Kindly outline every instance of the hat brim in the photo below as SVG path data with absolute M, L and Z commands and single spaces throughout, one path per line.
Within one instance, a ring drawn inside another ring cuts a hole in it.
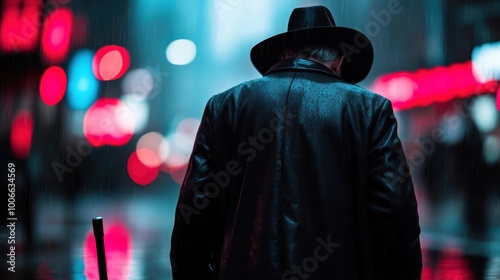
M 372 66 L 373 60 L 373 47 L 368 37 L 356 30 L 351 28 L 335 26 L 337 27 L 321 27 L 308 29 L 296 30 L 279 34 L 269 38 L 255 45 L 251 50 L 251 60 L 256 69 L 263 75 L 275 64 L 280 61 L 282 52 L 286 49 L 301 47 L 306 46 L 322 45 L 334 47 L 338 47 L 341 54 L 345 56 L 341 71 L 341 75 L 344 80 L 353 83 L 357 83 L 363 80 L 368 74 Z

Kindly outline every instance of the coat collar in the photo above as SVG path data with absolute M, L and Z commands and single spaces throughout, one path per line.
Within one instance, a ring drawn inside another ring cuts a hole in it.
M 294 71 L 300 70 L 305 71 L 316 72 L 328 75 L 336 78 L 342 80 L 342 78 L 337 75 L 328 68 L 322 64 L 308 59 L 295 58 L 293 59 L 289 59 L 281 61 L 277 63 L 267 71 L 265 75 L 275 72 L 289 70 L 296 70 Z

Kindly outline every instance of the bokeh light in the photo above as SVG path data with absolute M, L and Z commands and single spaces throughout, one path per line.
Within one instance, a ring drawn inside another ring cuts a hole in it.
M 30 152 L 31 148 L 33 132 L 33 117 L 30 111 L 24 109 L 19 111 L 14 115 L 11 126 L 10 142 L 11 146 L 12 153 L 18 158 L 23 159 L 27 158 Z
M 456 98 L 463 98 L 478 94 L 478 93 L 490 91 L 492 87 L 497 86 L 497 82 L 493 81 L 486 83 L 481 83 L 474 79 L 472 61 L 462 63 L 457 63 L 445 67 L 441 66 L 430 69 L 419 69 L 414 72 L 397 72 L 384 75 L 376 79 L 370 89 L 375 92 L 391 100 L 394 109 L 399 110 L 409 109 L 419 106 L 425 106 L 437 102 L 443 102 L 452 100 Z
M 172 145 L 175 149 L 176 152 L 178 152 L 183 155 L 189 155 L 189 154 L 192 150 L 194 142 L 194 139 L 192 138 L 187 134 L 180 132 L 177 131 L 172 134 L 170 134 L 167 138 L 168 140 Z
M 36 16 L 40 14 L 40 10 L 42 6 L 38 1 L 23 1 L 23 5 L 21 5 L 16 1 L 2 1 L 3 6 L 0 10 L 2 13 L 0 17 L 0 49 L 3 51 L 12 51 L 16 52 L 21 51 L 30 51 L 35 49 L 38 41 L 39 33 L 40 19 Z M 28 18 L 37 20 L 32 24 L 26 24 Z
M 182 120 L 175 126 L 175 130 L 167 135 L 166 139 L 170 145 L 171 151 L 169 155 L 161 167 L 162 171 L 169 173 L 176 183 L 181 184 L 184 177 L 185 173 L 193 147 L 200 122 L 198 119 L 192 118 L 187 118 Z
M 65 59 L 69 50 L 73 25 L 73 16 L 71 10 L 64 8 L 59 8 L 49 14 L 44 23 L 41 38 L 41 48 L 43 56 L 48 62 L 55 63 L 59 63 Z
M 489 43 L 478 46 L 473 49 L 472 53 L 473 73 L 474 77 L 478 82 L 483 83 L 494 80 L 500 80 L 500 42 L 493 43 Z
M 109 279 L 129 279 L 132 259 L 132 240 L 128 229 L 122 223 L 114 223 L 108 227 L 104 224 L 104 243 L 107 266 L 107 272 Z M 86 279 L 99 279 L 99 272 L 95 238 L 93 232 L 89 232 L 86 236 L 83 247 L 84 271 Z
M 410 100 L 413 95 L 416 86 L 413 80 L 408 77 L 403 76 L 390 80 L 387 85 L 387 90 L 388 96 L 385 96 L 391 100 L 395 100 L 403 102 Z
M 496 98 L 496 104 L 497 110 L 499 110 L 500 112 L 500 86 L 497 91 Z
M 101 48 L 95 53 L 92 64 L 92 69 L 94 74 L 96 78 L 103 81 L 107 81 L 117 79 L 121 77 L 125 74 L 129 67 L 130 63 L 130 56 L 128 51 L 123 47 L 115 45 L 108 45 Z
M 149 149 L 137 149 L 136 151 L 139 159 L 143 165 L 150 168 L 154 168 L 159 167 L 159 166 L 161 162 L 158 155 Z
M 457 114 L 447 114 L 441 119 L 440 126 L 444 135 L 446 135 L 443 142 L 452 145 L 456 144 L 463 140 L 465 136 L 466 132 L 466 128 L 464 123 L 464 119 Z
M 487 264 L 486 267 L 485 276 L 488 277 L 484 279 L 500 279 L 500 256 L 494 256 L 489 259 Z
M 157 167 L 161 164 L 167 159 L 170 154 L 170 145 L 168 141 L 163 137 L 163 135 L 157 132 L 149 132 L 142 136 L 137 143 L 136 148 L 139 160 L 147 167 Z
M 65 71 L 61 67 L 57 66 L 52 66 L 45 70 L 41 78 L 40 83 L 40 94 L 42 101 L 46 104 L 50 106 L 57 105 L 63 97 L 65 93 L 67 85 L 67 77 Z
M 168 173 L 171 173 L 178 170 L 183 168 L 187 165 L 189 160 L 189 156 L 186 155 L 179 152 L 178 150 L 172 149 L 171 153 L 164 163 L 162 170 Z
M 128 72 L 124 77 L 122 84 L 123 92 L 128 95 L 139 101 L 145 99 L 151 92 L 155 88 L 155 83 L 153 75 L 149 70 L 142 68 L 134 69 Z
M 187 169 L 187 165 L 183 165 L 181 168 L 173 170 L 172 169 L 169 173 L 171 177 L 174 182 L 180 185 L 183 183 Z
M 148 156 L 156 157 L 153 153 L 148 150 L 144 151 L 134 151 L 129 158 L 127 164 L 127 169 L 129 176 L 136 184 L 144 186 L 150 184 L 155 180 L 158 175 L 159 171 L 159 167 L 149 167 L 142 163 L 138 156 L 141 152 L 143 157 Z M 152 161 L 150 158 L 148 161 Z
M 495 105 L 495 99 L 491 96 L 487 95 L 483 95 L 476 98 L 471 108 L 472 118 L 477 127 L 479 131 L 485 133 L 490 132 L 496 128 L 498 123 L 498 112 Z
M 134 128 L 135 133 L 139 133 L 143 131 L 146 127 L 148 125 L 150 113 L 150 107 L 149 103 L 144 100 L 139 100 L 132 95 L 128 94 L 123 96 L 119 99 L 130 109 L 132 114 L 135 122 L 135 130 Z
M 74 53 L 69 63 L 68 74 L 68 81 L 67 102 L 70 108 L 77 110 L 85 110 L 96 100 L 99 88 L 99 83 L 92 73 L 92 61 L 94 53 L 91 50 L 83 49 Z
M 176 130 L 178 132 L 186 135 L 193 141 L 198 131 L 199 125 L 200 127 L 200 120 L 195 118 L 188 118 L 181 120 L 178 124 Z
M 470 280 L 474 279 L 470 269 L 468 261 L 463 257 L 462 253 L 457 250 L 452 249 L 448 249 L 449 251 L 443 253 L 440 260 L 438 262 L 435 275 L 435 279 L 465 279 Z
M 84 134 L 88 142 L 92 145 L 97 147 L 105 145 L 118 146 L 122 146 L 129 142 L 134 132 L 134 117 L 129 108 L 122 102 L 118 99 L 114 98 L 101 98 L 96 101 L 87 111 L 84 117 L 83 126 Z
M 196 55 L 196 45 L 191 40 L 185 39 L 179 39 L 170 43 L 166 50 L 166 56 L 168 60 L 171 64 L 178 65 L 185 65 L 191 63 L 195 59 Z

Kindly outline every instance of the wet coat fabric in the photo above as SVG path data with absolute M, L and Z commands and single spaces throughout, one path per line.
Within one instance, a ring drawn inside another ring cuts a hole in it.
M 390 101 L 361 87 L 345 82 L 322 64 L 303 59 L 292 59 L 279 62 L 262 78 L 243 83 L 210 99 L 205 108 L 177 205 L 170 257 L 174 279 L 349 279 L 419 279 L 422 267 L 417 206 L 412 183 L 397 131 L 397 124 Z

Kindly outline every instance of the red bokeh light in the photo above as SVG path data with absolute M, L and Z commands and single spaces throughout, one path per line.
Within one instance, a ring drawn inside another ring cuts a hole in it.
M 32 141 L 33 129 L 33 120 L 31 112 L 27 110 L 21 110 L 15 114 L 11 125 L 11 129 L 10 140 L 12 152 L 15 156 L 21 159 L 27 158 L 30 152 L 31 145 Z
M 66 90 L 67 84 L 67 77 L 65 71 L 60 67 L 56 66 L 52 66 L 47 69 L 42 76 L 40 83 L 40 92 L 41 98 L 43 102 L 50 106 L 56 105 L 63 97 Z
M 130 109 L 122 102 L 118 99 L 114 98 L 101 98 L 96 101 L 87 111 L 84 116 L 83 127 L 85 137 L 90 144 L 96 147 L 105 145 L 118 146 L 122 146 L 129 142 L 134 132 L 134 117 Z
M 54 63 L 59 63 L 65 59 L 69 50 L 71 39 L 71 34 L 73 26 L 73 16 L 71 10 L 64 8 L 60 8 L 50 14 L 45 21 L 41 38 L 41 49 L 45 59 L 49 62 Z
M 463 257 L 459 251 L 453 251 L 443 252 L 443 256 L 441 258 L 438 262 L 435 272 L 435 279 L 454 279 L 473 280 L 474 277 L 469 267 L 468 261 Z
M 132 252 L 130 235 L 127 228 L 121 224 L 111 224 L 108 229 L 104 224 L 104 243 L 107 266 L 107 270 L 109 279 L 129 279 L 130 276 Z M 84 273 L 87 279 L 99 279 L 99 274 L 95 239 L 93 233 L 89 232 L 85 238 L 83 255 L 85 268 Z
M 149 149 L 143 148 L 145 149 L 140 149 L 136 150 L 138 157 L 141 162 L 141 163 L 150 168 L 159 167 L 161 163 L 159 158 L 156 153 L 152 151 Z
M 500 87 L 499 87 L 497 92 L 496 101 L 496 106 L 499 111 L 500 111 Z
M 143 135 L 138 141 L 136 147 L 139 159 L 145 165 L 149 167 L 157 167 L 161 165 L 168 157 L 170 153 L 170 145 L 163 135 L 157 132 L 150 132 Z
M 103 81 L 107 81 L 117 79 L 121 77 L 125 74 L 129 67 L 130 63 L 130 57 L 128 51 L 123 47 L 115 45 L 108 45 L 101 48 L 95 53 L 92 65 L 93 72 L 96 78 Z
M 130 177 L 134 182 L 142 186 L 147 185 L 151 183 L 155 180 L 158 175 L 159 171 L 159 167 L 149 167 L 143 164 L 140 160 L 138 155 L 138 151 L 134 151 L 128 160 L 127 165 L 127 170 Z
M 39 28 L 41 25 L 42 16 L 39 8 L 43 6 L 42 1 L 38 0 L 12 0 L 3 1 L 3 11 L 0 17 L 0 50 L 5 51 L 30 51 L 35 49 L 39 33 Z
M 468 62 L 455 64 L 445 67 L 440 66 L 432 69 L 420 69 L 413 73 L 405 72 L 398 72 L 384 75 L 377 79 L 370 89 L 391 100 L 394 108 L 399 110 L 408 109 L 418 106 L 426 106 L 435 102 L 443 102 L 451 100 L 455 98 L 462 98 L 486 92 L 491 92 L 491 88 L 499 83 L 495 81 L 482 84 L 477 82 L 473 75 L 472 66 L 472 62 Z

